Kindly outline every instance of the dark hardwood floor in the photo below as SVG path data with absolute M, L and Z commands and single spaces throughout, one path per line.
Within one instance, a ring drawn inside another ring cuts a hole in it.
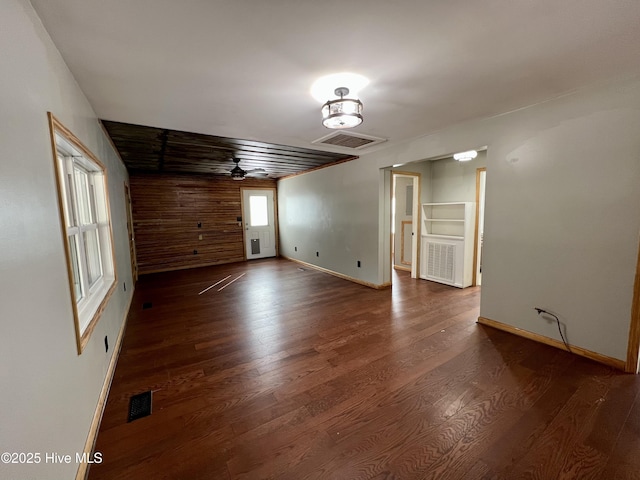
M 457 289 L 394 273 L 394 289 L 378 291 L 311 270 L 285 260 L 273 259 L 141 277 L 136 288 L 123 345 L 96 446 L 105 461 L 91 467 L 89 479 L 508 479 L 640 479 L 640 381 L 636 378 L 568 353 L 476 324 L 479 308 L 479 288 Z M 153 389 L 153 414 L 127 424 L 129 396 Z M 229 274 L 230 279 L 198 296 L 199 292 Z M 218 292 L 219 288 L 242 273 L 246 275 Z

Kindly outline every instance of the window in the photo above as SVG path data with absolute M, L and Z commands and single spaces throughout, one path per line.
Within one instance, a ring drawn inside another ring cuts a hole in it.
M 78 353 L 82 352 L 115 286 L 115 273 L 112 252 L 112 236 L 109 214 L 105 169 L 96 157 L 69 131 L 57 121 L 53 115 L 49 114 L 54 150 L 61 218 L 65 242 L 71 298 L 75 320 Z
M 250 203 L 250 224 L 252 227 L 269 226 L 268 218 L 267 196 L 259 195 L 252 195 L 249 197 Z

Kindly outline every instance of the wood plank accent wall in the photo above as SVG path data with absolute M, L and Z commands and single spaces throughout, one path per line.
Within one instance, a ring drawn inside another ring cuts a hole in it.
M 275 188 L 277 183 L 270 179 L 246 179 L 242 181 L 234 181 L 228 177 L 184 175 L 131 174 L 130 181 L 134 227 L 139 273 L 141 274 L 244 261 L 243 227 L 238 224 L 237 217 L 243 217 L 240 187 Z

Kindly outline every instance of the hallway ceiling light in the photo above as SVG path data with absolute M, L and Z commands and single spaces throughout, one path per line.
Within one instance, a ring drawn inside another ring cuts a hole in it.
M 349 89 L 345 87 L 339 87 L 334 90 L 335 95 L 340 97 L 339 99 L 329 100 L 323 105 L 322 110 L 323 125 L 328 128 L 335 129 L 342 129 L 355 127 L 362 123 L 363 119 L 362 113 L 363 105 L 358 99 L 346 98 L 344 97 L 349 94 Z
M 462 162 L 469 161 L 475 159 L 477 156 L 477 151 L 473 150 L 457 153 L 453 155 L 454 160 L 456 160 Z

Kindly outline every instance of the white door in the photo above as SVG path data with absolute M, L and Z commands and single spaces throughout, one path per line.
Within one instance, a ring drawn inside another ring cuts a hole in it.
M 253 259 L 276 256 L 276 241 L 274 190 L 243 189 L 243 198 L 246 259 Z

